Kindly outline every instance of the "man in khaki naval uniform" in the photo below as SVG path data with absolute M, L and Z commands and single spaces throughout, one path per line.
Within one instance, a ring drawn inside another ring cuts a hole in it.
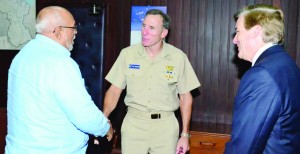
M 124 119 L 121 130 L 122 140 L 122 154 L 145 154 L 152 153 L 165 154 L 184 153 L 189 150 L 189 129 L 192 107 L 192 96 L 190 91 L 200 86 L 200 84 L 186 55 L 180 50 L 171 45 L 164 42 L 164 38 L 167 37 L 170 20 L 168 16 L 159 10 L 151 10 L 146 13 L 141 32 L 142 36 L 142 43 L 130 46 L 122 50 L 118 58 L 105 79 L 112 83 L 105 96 L 104 103 L 104 109 L 103 113 L 107 116 L 113 111 L 116 106 L 122 91 L 126 86 L 126 92 L 125 103 L 128 108 L 128 112 Z M 180 106 L 183 127 L 180 139 L 178 139 L 179 131 L 179 124 L 173 112 Z

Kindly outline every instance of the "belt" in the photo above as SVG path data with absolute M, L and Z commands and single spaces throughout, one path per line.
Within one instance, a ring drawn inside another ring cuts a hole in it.
M 151 119 L 160 119 L 161 118 L 161 114 L 151 114 Z
M 170 111 L 149 111 L 151 112 L 142 111 L 135 109 L 131 107 L 128 107 L 128 109 L 127 113 L 132 116 L 139 118 L 148 119 L 161 119 L 166 118 L 172 115 L 174 115 L 174 112 Z

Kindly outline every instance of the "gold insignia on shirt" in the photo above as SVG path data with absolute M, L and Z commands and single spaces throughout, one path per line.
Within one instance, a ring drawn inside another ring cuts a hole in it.
M 174 70 L 174 66 L 165 66 L 165 72 L 164 70 L 165 74 L 164 77 L 168 80 L 173 79 L 175 74 Z

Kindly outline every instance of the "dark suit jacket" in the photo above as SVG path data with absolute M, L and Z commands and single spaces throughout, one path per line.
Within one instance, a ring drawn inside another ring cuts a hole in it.
M 296 154 L 300 154 L 300 69 L 280 45 L 276 45 L 269 48 L 261 54 L 254 66 L 245 73 L 240 82 L 240 85 L 234 103 L 234 111 L 232 127 L 231 141 L 226 144 L 225 153 L 230 154 Z

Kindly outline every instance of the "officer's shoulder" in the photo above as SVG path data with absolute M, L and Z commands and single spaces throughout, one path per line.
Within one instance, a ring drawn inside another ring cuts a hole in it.
M 186 54 L 180 49 L 170 44 L 167 43 L 163 44 L 165 45 L 165 49 L 169 52 L 169 54 L 181 56 L 186 56 Z
M 123 48 L 123 51 L 128 51 L 126 52 L 131 51 L 136 51 L 140 50 L 143 46 L 139 43 L 139 44 L 130 45 L 130 46 Z

